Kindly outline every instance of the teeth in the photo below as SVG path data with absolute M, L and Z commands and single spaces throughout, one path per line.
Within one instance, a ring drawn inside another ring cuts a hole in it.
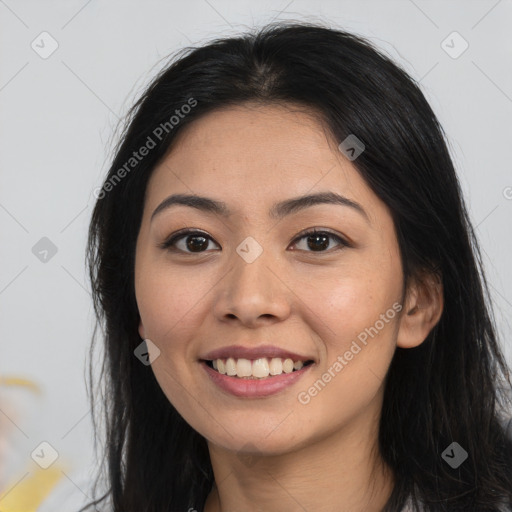
M 269 373 L 269 366 L 268 362 L 266 358 L 262 358 L 255 360 L 252 364 L 252 376 L 260 378 L 263 378 L 268 377 Z M 249 363 L 250 365 L 250 360 Z
M 291 373 L 293 370 L 293 361 L 290 359 L 285 359 L 283 363 L 283 372 L 286 373 Z
M 271 375 L 278 375 L 282 373 L 283 367 L 282 359 L 280 358 L 272 358 L 269 366 L 270 374 Z
M 296 370 L 300 370 L 304 365 L 304 361 L 294 361 L 289 358 L 284 359 L 280 358 L 274 358 L 270 359 L 264 358 L 253 360 L 242 358 L 236 359 L 231 357 L 226 360 L 218 359 L 212 361 L 213 368 L 222 374 L 226 374 L 229 376 L 236 376 L 240 378 L 255 378 L 259 379 L 277 375 L 284 373 L 288 374 Z
M 241 358 L 237 360 L 236 367 L 236 375 L 239 377 L 248 377 L 252 375 L 252 369 L 251 360 Z
M 230 376 L 235 376 L 237 373 L 237 367 L 235 359 L 231 358 L 228 358 L 225 365 L 227 375 Z

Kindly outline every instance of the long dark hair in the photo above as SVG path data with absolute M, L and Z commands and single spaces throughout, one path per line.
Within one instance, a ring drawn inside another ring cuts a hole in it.
M 184 421 L 160 389 L 151 369 L 133 355 L 141 340 L 138 333 L 139 316 L 134 291 L 134 255 L 148 180 L 157 163 L 168 153 L 177 134 L 188 124 L 215 109 L 247 102 L 301 105 L 319 114 L 335 139 L 341 142 L 352 133 L 365 144 L 365 151 L 352 163 L 376 195 L 388 205 L 393 217 L 402 258 L 405 284 L 427 270 L 443 279 L 444 309 L 440 321 L 421 345 L 412 349 L 397 348 L 386 378 L 379 442 L 382 457 L 395 473 L 396 483 L 384 511 L 399 512 L 409 496 L 430 511 L 498 511 L 502 503 L 512 502 L 512 442 L 507 438 L 503 424 L 509 404 L 504 390 L 511 390 L 510 372 L 497 341 L 496 326 L 478 244 L 465 205 L 442 128 L 415 80 L 365 39 L 344 31 L 310 23 L 277 23 L 240 36 L 216 40 L 198 48 L 185 48 L 154 79 L 130 111 L 109 172 L 98 196 L 90 226 L 87 254 L 96 315 L 105 340 L 100 393 L 89 389 L 93 410 L 96 395 L 104 408 L 106 438 L 102 461 L 109 492 L 94 502 L 95 506 L 108 497 L 115 512 L 149 512 L 201 510 L 214 482 L 206 441 Z M 453 470 L 440 455 L 454 440 L 468 452 L 468 460 Z M 130 160 L 142 146 L 151 147 L 144 158 Z

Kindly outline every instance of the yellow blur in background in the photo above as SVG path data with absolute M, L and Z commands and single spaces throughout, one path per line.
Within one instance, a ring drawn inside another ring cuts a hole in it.
M 24 400 L 15 400 L 15 396 L 19 396 L 19 390 L 23 391 L 22 396 L 27 393 L 39 399 L 42 390 L 35 382 L 19 377 L 0 376 L 0 512 L 36 512 L 39 507 L 64 476 L 63 471 L 69 469 L 57 460 L 45 469 L 41 467 L 31 458 L 29 454 L 17 453 L 15 440 L 16 436 L 27 437 L 19 426 L 23 424 L 21 420 L 25 415 L 22 409 Z M 39 443 L 35 442 L 33 449 L 36 449 Z

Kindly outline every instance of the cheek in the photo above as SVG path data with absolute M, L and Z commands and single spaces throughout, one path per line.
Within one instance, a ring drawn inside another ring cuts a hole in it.
M 309 320 L 321 339 L 320 345 L 324 352 L 323 363 L 319 369 L 320 379 L 316 390 L 311 390 L 313 394 L 321 390 L 323 406 L 332 407 L 341 407 L 340 414 L 351 409 L 350 401 L 360 405 L 367 404 L 378 392 L 393 356 L 396 345 L 396 332 L 398 324 L 398 312 L 401 308 L 399 301 L 401 294 L 401 268 L 394 257 L 384 258 L 375 254 L 370 258 L 360 259 L 336 272 L 336 277 L 324 282 L 309 292 L 307 299 L 311 315 Z
M 197 272 L 175 271 L 161 266 L 154 266 L 146 271 L 142 270 L 137 274 L 136 292 L 137 302 L 142 323 L 147 337 L 163 343 L 170 337 L 182 339 L 175 334 L 189 324 L 188 319 L 194 316 L 209 290 L 208 283 L 203 279 L 199 279 Z
M 190 374 L 190 342 L 197 331 L 197 321 L 193 319 L 198 313 L 208 289 L 208 285 L 193 276 L 192 270 L 188 273 L 172 271 L 169 266 L 156 263 L 152 265 L 141 265 L 136 274 L 136 297 L 144 333 L 160 350 L 159 356 L 152 362 L 151 368 L 160 386 L 170 403 L 188 419 L 191 412 L 190 397 L 184 389 L 192 389 L 193 379 Z
M 336 305 L 317 322 L 317 332 L 320 333 L 325 351 L 323 361 L 314 377 L 302 390 L 303 394 L 299 398 L 302 403 L 308 402 L 312 404 L 310 411 L 329 411 L 333 424 L 341 424 L 360 412 L 372 402 L 380 392 L 396 347 L 396 335 L 398 322 L 397 303 L 387 299 L 384 295 L 379 297 L 371 296 L 367 287 L 355 283 L 342 290 L 346 292 L 332 299 Z
M 370 266 L 360 265 L 357 269 L 354 265 L 349 269 L 339 269 L 328 279 L 315 282 L 315 286 L 310 286 L 303 296 L 303 301 L 307 302 L 308 308 L 312 313 L 311 320 L 317 319 L 315 323 L 319 325 L 319 330 L 325 334 L 327 340 L 337 340 L 334 345 L 355 337 L 366 328 L 372 326 L 400 297 L 401 289 L 400 272 L 388 265 L 374 265 Z

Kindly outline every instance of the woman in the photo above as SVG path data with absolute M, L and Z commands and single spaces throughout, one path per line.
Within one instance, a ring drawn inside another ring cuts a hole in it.
M 90 229 L 88 253 L 96 310 L 106 338 L 104 366 L 109 496 L 114 511 L 387 511 L 491 511 L 512 510 L 512 441 L 505 436 L 510 375 L 499 346 L 477 244 L 440 125 L 415 81 L 365 40 L 343 31 L 310 24 L 269 25 L 257 33 L 219 40 L 186 52 L 159 74 L 132 109 L 109 174 L 99 191 Z

